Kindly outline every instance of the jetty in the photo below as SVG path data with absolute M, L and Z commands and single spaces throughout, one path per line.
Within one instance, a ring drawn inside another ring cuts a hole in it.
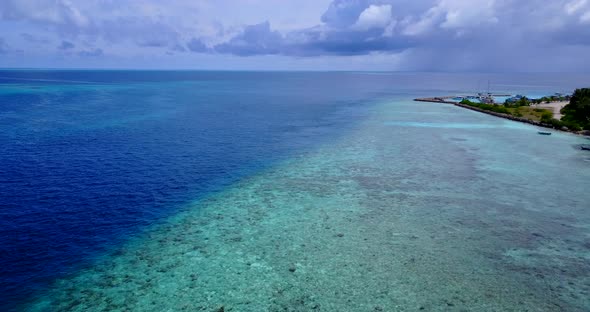
M 509 97 L 513 95 L 507 94 L 496 94 L 486 93 L 484 94 L 480 93 L 475 96 L 471 95 L 463 95 L 443 96 L 427 98 L 417 98 L 413 101 L 426 102 L 440 103 L 451 104 L 456 104 L 460 103 L 464 99 L 480 99 L 484 98 L 488 99 L 492 99 L 495 97 Z M 455 100 L 460 99 L 462 100 Z
M 420 98 L 414 99 L 414 101 L 425 102 L 441 103 L 452 104 L 456 104 L 459 102 L 455 101 L 450 101 L 454 98 L 456 98 L 453 96 L 447 96 L 445 97 L 424 98 Z

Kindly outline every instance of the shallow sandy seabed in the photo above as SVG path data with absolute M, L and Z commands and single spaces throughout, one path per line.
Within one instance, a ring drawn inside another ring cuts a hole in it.
M 182 213 L 155 227 L 90 268 L 56 283 L 53 288 L 26 308 L 30 311 L 426 311 L 582 311 L 590 309 L 590 274 L 589 213 L 584 205 L 588 198 L 583 186 L 590 176 L 585 156 L 568 147 L 581 139 L 557 133 L 551 146 L 545 146 L 533 128 L 454 107 L 425 104 L 414 114 L 395 114 L 416 110 L 412 103 L 384 103 L 375 107 L 373 115 L 358 126 L 354 133 L 312 152 L 300 155 L 196 203 Z M 565 151 L 558 157 L 548 157 L 557 146 Z M 440 125 L 437 129 L 414 122 L 418 121 Z M 444 125 L 440 121 L 437 112 L 444 113 Z

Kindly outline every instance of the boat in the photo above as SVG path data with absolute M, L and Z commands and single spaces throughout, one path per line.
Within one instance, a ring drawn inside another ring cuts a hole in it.
M 552 133 L 551 132 L 539 131 L 538 130 L 538 134 L 543 135 L 551 135 Z
M 579 147 L 583 150 L 590 151 L 590 145 L 586 145 L 584 144 Z

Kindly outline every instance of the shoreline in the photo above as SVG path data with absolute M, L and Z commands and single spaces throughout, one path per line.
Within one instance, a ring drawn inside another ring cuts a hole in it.
M 547 128 L 558 131 L 566 132 L 578 135 L 586 136 L 590 136 L 590 132 L 586 131 L 575 131 L 567 129 L 568 130 L 555 128 L 550 125 L 542 123 L 537 121 L 515 116 L 486 110 L 476 107 L 451 101 L 445 100 L 449 97 L 437 97 L 433 98 L 417 98 L 413 101 L 423 102 L 449 104 L 479 112 L 501 118 L 508 119 L 513 121 L 525 123 L 540 127 Z

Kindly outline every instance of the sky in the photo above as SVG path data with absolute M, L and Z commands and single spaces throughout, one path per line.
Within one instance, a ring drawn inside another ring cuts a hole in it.
M 367 70 L 400 71 L 492 72 L 590 72 L 590 0 L 192 0 L 0 0 L 0 68 L 97 68 L 243 70 Z

